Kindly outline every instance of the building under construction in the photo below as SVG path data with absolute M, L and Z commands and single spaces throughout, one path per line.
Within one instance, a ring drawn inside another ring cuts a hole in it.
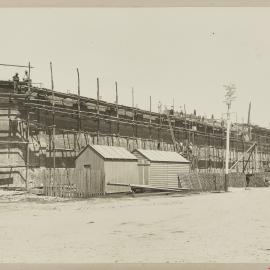
M 194 172 L 223 172 L 225 165 L 226 123 L 213 118 L 207 119 L 191 114 L 169 110 L 158 113 L 118 104 L 117 87 L 116 82 L 116 103 L 109 103 L 99 99 L 99 82 L 97 78 L 97 99 L 80 96 L 80 86 L 78 82 L 78 94 L 68 94 L 55 91 L 52 83 L 52 89 L 37 87 L 29 81 L 20 82 L 8 81 L 0 81 L 0 132 L 1 136 L 0 147 L 0 185 L 5 185 L 30 188 L 41 186 L 49 179 L 55 179 L 57 175 L 70 176 L 75 165 L 75 160 L 81 150 L 88 145 L 94 144 L 124 147 L 131 152 L 135 149 L 145 149 L 171 151 L 177 151 L 190 161 L 190 170 Z M 234 123 L 231 128 L 230 139 L 230 167 L 236 163 L 232 171 L 241 172 L 245 170 L 264 171 L 268 170 L 270 153 L 270 130 L 249 124 L 240 124 Z

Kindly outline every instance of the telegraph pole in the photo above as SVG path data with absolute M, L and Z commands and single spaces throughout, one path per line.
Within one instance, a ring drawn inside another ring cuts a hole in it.
M 228 191 L 229 175 L 228 176 L 229 170 L 229 158 L 230 150 L 229 152 L 230 142 L 230 110 L 232 101 L 235 99 L 235 96 L 234 96 L 236 88 L 234 84 L 229 84 L 231 85 L 224 85 L 225 89 L 225 102 L 227 106 L 227 122 L 226 141 L 226 151 L 225 170 L 225 176 L 224 189 L 226 193 Z

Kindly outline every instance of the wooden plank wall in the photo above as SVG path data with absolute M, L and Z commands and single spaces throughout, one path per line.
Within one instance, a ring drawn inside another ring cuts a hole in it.
M 100 196 L 104 195 L 104 175 L 99 171 L 91 170 L 91 174 L 90 178 L 87 174 L 87 171 L 83 170 L 79 170 L 74 168 L 70 168 L 66 169 L 55 169 L 55 180 L 52 176 L 54 172 L 49 170 L 44 170 L 43 175 L 43 183 L 44 195 L 50 196 L 63 197 L 85 198 L 90 197 L 96 196 Z

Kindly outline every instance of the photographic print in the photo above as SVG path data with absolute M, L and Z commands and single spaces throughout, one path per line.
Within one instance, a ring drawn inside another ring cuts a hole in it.
M 270 69 L 269 8 L 219 7 L 88 7 L 0 8 L 1 41 L 0 64 L 0 263 L 268 263 L 270 256 L 270 216 L 269 212 L 270 178 L 270 127 L 269 110 Z

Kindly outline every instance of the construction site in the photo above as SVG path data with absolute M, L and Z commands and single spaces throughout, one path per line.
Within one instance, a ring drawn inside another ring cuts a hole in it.
M 41 194 L 64 197 L 82 197 L 101 196 L 112 193 L 134 192 L 134 190 L 177 191 L 189 190 L 202 191 L 224 191 L 224 176 L 226 153 L 226 119 L 221 121 L 213 117 L 207 118 L 184 112 L 160 107 L 159 113 L 152 111 L 151 96 L 149 100 L 149 111 L 143 110 L 134 106 L 134 99 L 131 107 L 118 104 L 118 95 L 117 82 L 115 82 L 115 103 L 110 103 L 100 99 L 99 79 L 97 77 L 96 99 L 81 96 L 79 69 L 77 69 L 77 94 L 63 93 L 54 88 L 52 63 L 50 67 L 51 73 L 51 89 L 42 88 L 31 79 L 32 65 L 27 65 L 12 65 L 19 69 L 26 69 L 24 81 L 16 78 L 0 81 L 0 109 L 1 115 L 0 127 L 1 133 L 0 152 L 0 185 L 4 188 L 21 188 L 26 190 L 39 189 Z M 251 186 L 267 186 L 270 156 L 270 130 L 252 125 L 248 119 L 247 123 L 230 123 L 230 131 L 228 164 L 229 168 L 229 187 L 246 187 L 246 174 L 251 174 Z M 129 162 L 131 167 L 124 172 L 123 170 Z M 249 103 L 248 118 L 250 120 L 251 106 Z M 119 166 L 119 170 L 115 170 L 115 166 Z M 123 171 L 122 175 L 116 171 Z
M 55 0 L 41 6 L 30 3 L 24 8 L 0 8 L 1 36 L 0 93 L 0 264 L 13 264 L 19 269 L 32 263 L 50 268 L 61 265 L 89 268 L 97 266 L 101 269 L 122 266 L 133 269 L 133 264 L 158 268 L 164 265 L 189 269 L 193 264 L 201 268 L 218 269 L 220 264 L 229 264 L 225 269 L 239 268 L 243 262 L 246 270 L 259 263 L 265 269 L 269 268 L 270 248 L 270 222 L 269 205 L 270 183 L 270 150 L 269 89 L 270 40 L 266 34 L 270 23 L 270 10 L 266 8 L 216 7 L 222 3 L 211 3 L 212 8 L 187 4 L 177 7 L 176 1 L 163 7 L 140 7 L 144 1 L 128 4 L 95 3 L 93 7 L 70 2 L 67 7 L 58 8 Z M 18 6 L 24 1 L 9 1 Z

